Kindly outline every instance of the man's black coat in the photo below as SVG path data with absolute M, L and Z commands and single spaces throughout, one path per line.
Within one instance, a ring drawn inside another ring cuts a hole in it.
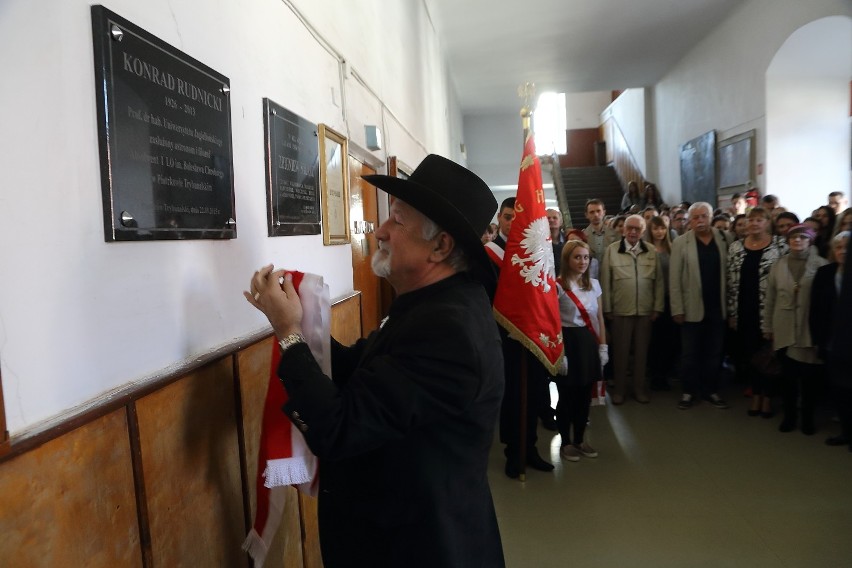
M 302 431 L 312 451 L 320 458 L 319 524 L 321 545 L 325 567 L 350 566 L 498 567 L 504 565 L 500 538 L 486 473 L 488 456 L 503 390 L 503 365 L 499 335 L 485 290 L 463 273 L 397 297 L 382 328 L 347 348 L 333 341 L 332 382 L 321 371 L 306 345 L 300 344 L 283 353 L 278 373 L 290 396 L 284 410 Z

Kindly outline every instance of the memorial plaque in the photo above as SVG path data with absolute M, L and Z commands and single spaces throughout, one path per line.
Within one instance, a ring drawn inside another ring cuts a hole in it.
M 227 239 L 236 237 L 229 87 L 227 78 L 101 6 L 92 6 L 92 13 L 99 141 L 105 232 L 106 241 L 173 239 Z
M 321 215 L 319 193 L 319 148 L 317 138 L 317 126 L 265 98 L 263 102 L 266 149 L 268 219 L 269 236 L 277 236 L 319 234 L 321 230 Z

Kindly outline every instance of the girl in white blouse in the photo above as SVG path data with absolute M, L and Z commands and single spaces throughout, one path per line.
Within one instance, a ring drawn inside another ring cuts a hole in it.
M 581 456 L 592 458 L 599 455 L 584 439 L 591 401 L 591 385 L 602 378 L 602 367 L 609 360 L 601 304 L 601 288 L 599 282 L 589 277 L 590 250 L 587 244 L 579 240 L 569 240 L 564 246 L 561 256 L 561 270 L 557 281 L 559 289 L 559 305 L 567 364 L 563 369 L 563 373 L 556 377 L 559 399 L 556 410 L 557 425 L 562 439 L 561 458 L 570 461 L 579 461 Z

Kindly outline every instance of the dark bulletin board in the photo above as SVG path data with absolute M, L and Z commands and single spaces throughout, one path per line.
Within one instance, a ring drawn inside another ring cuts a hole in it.
M 754 172 L 755 130 L 749 131 L 721 141 L 718 144 L 719 174 L 719 188 L 744 188 L 754 180 Z
M 716 170 L 716 132 L 712 130 L 685 143 L 680 148 L 680 160 L 682 199 L 691 203 L 701 201 L 715 203 L 717 185 Z

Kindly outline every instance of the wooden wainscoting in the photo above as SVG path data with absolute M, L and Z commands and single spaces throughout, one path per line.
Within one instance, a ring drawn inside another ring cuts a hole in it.
M 174 373 L 157 378 L 134 391 L 108 397 L 104 401 L 26 438 L 12 439 L 11 451 L 0 459 L 0 566 L 103 567 L 250 566 L 249 558 L 240 548 L 256 509 L 257 458 L 262 415 L 275 342 L 268 333 L 222 349 Z M 270 568 L 321 568 L 315 501 L 288 487 L 282 520 L 265 565 Z M 335 302 L 332 308 L 332 332 L 344 344 L 361 337 L 360 294 L 354 294 Z
M 360 331 L 355 332 L 362 329 L 361 308 L 361 294 L 356 292 L 338 301 L 335 305 L 332 320 L 330 325 L 331 335 L 344 345 L 351 345 L 361 337 Z
M 0 464 L 0 566 L 85 566 L 90 567 L 143 566 L 134 489 L 134 480 L 125 409 L 118 409 L 41 446 Z
M 153 566 L 179 566 L 189 558 L 200 566 L 247 566 L 246 558 L 240 547 L 245 537 L 239 446 L 237 437 L 233 366 L 228 357 L 212 363 L 135 402 L 138 419 L 141 460 L 144 473 L 144 490 L 147 504 Z M 196 541 L 199 535 L 205 535 L 207 543 L 201 548 Z

